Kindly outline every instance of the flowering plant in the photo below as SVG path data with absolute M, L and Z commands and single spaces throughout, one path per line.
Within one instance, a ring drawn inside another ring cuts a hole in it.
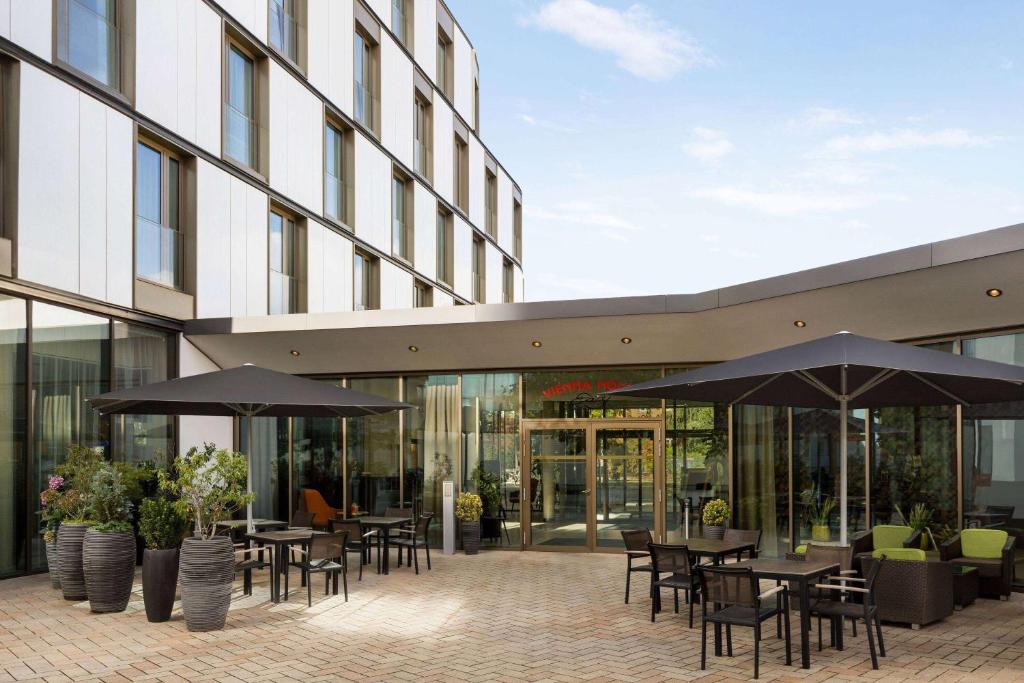
M 66 514 L 65 503 L 65 498 L 69 492 L 64 489 L 65 479 L 59 475 L 51 475 L 48 480 L 48 487 L 40 493 L 40 503 L 41 507 L 40 514 L 44 529 L 44 541 L 48 543 L 56 540 L 56 531 Z
M 728 522 L 730 515 L 730 510 L 728 504 L 722 499 L 716 498 L 707 502 L 703 510 L 703 524 L 707 526 L 723 526 Z
M 475 522 L 479 520 L 483 512 L 483 505 L 480 496 L 472 493 L 464 492 L 457 497 L 455 507 L 455 515 L 460 521 L 467 522 Z

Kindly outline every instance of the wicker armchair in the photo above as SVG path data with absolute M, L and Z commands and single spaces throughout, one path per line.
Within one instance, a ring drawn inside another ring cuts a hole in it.
M 876 588 L 876 599 L 879 618 L 883 621 L 908 624 L 914 629 L 938 621 L 952 614 L 954 610 L 952 564 L 940 561 L 888 559 L 888 556 L 880 568 Z M 863 570 L 868 574 L 879 560 L 870 556 L 862 559 Z
M 997 599 L 1009 599 L 1011 591 L 1013 576 L 1014 553 L 1017 537 L 1002 530 L 988 529 L 967 529 L 958 534 L 940 547 L 940 559 L 957 564 L 977 567 L 979 579 L 979 596 Z M 963 548 L 963 538 L 965 534 L 981 534 L 1005 536 L 999 558 L 987 558 L 965 556 Z
M 908 526 L 892 525 L 877 525 L 870 530 L 852 539 L 854 562 L 854 569 L 858 569 L 862 575 L 865 575 L 863 564 L 864 558 L 870 556 L 873 551 L 892 547 L 915 548 L 920 548 L 921 538 L 921 530 L 915 530 Z M 901 538 L 903 543 L 893 540 L 895 538 Z

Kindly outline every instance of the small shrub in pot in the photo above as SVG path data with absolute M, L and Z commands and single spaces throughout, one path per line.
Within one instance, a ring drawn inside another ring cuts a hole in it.
M 702 514 L 702 519 L 704 527 L 703 533 L 706 538 L 713 539 L 722 539 L 731 514 L 728 504 L 722 499 L 716 498 L 707 502 L 704 507 Z
M 188 519 L 174 502 L 162 497 L 144 499 L 140 508 L 140 534 L 145 544 L 142 574 L 143 595 L 147 618 L 151 622 L 164 622 L 170 618 L 177 589 L 179 566 L 180 545 L 188 530 Z
M 455 514 L 462 524 L 462 535 L 464 552 L 468 555 L 474 555 L 478 553 L 480 542 L 480 519 L 483 513 L 483 504 L 480 496 L 472 493 L 465 492 L 460 494 L 456 500 L 455 509 Z
M 127 496 L 127 490 L 122 478 L 122 468 L 103 460 L 94 472 L 88 498 L 89 502 L 88 511 L 92 524 L 85 534 L 82 551 L 83 567 L 91 611 L 99 613 L 124 611 L 130 598 L 134 578 L 136 551 L 135 535 L 132 523 L 132 508 Z

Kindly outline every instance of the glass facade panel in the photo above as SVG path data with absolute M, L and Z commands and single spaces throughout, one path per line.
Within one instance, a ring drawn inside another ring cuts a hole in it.
M 735 455 L 734 467 L 736 486 L 733 523 L 739 529 L 762 529 L 761 550 L 765 557 L 779 557 L 790 551 L 789 512 L 789 408 L 749 405 L 738 405 L 733 408 Z
M 117 0 L 60 0 L 58 7 L 60 21 L 58 25 L 58 42 L 59 58 L 95 80 L 114 88 L 119 87 L 119 33 L 117 23 Z
M 641 528 L 655 529 L 655 487 L 654 483 L 657 443 L 655 430 L 638 428 L 602 428 L 595 431 L 596 463 L 595 479 L 596 511 L 596 546 L 601 547 L 623 547 L 622 530 Z
M 298 42 L 299 28 L 295 10 L 295 0 L 270 0 L 270 44 L 293 62 L 298 63 Z
M 529 432 L 530 488 L 532 494 L 530 536 L 531 546 L 585 546 L 587 542 L 587 460 L 586 429 L 536 429 Z
M 128 323 L 114 321 L 113 327 L 114 389 L 129 388 L 166 380 L 172 377 L 171 362 L 173 351 L 174 335 Z M 150 462 L 162 468 L 167 467 L 174 454 L 174 417 L 154 415 L 124 416 L 112 416 L 113 442 L 113 453 L 116 460 L 134 463 Z
M 318 492 L 327 505 L 340 511 L 344 509 L 342 478 L 342 467 L 341 421 L 337 418 L 298 418 L 291 419 L 292 439 L 292 493 L 290 514 L 299 508 L 305 489 L 312 489 Z
M 348 419 L 346 434 L 348 490 L 348 503 L 357 505 L 359 510 L 376 515 L 382 515 L 387 507 L 398 507 L 402 502 L 400 495 L 400 413 L 394 412 L 383 415 Z M 354 390 L 396 400 L 400 399 L 398 378 L 359 378 L 350 380 L 347 385 Z
M 431 527 L 431 542 L 441 542 L 442 487 L 444 481 L 455 481 L 455 467 L 459 457 L 461 410 L 457 375 L 437 375 L 405 378 L 405 401 L 416 407 L 405 411 L 405 473 L 404 487 L 406 499 L 411 500 L 416 513 L 433 512 L 436 518 Z
M 661 401 L 656 399 L 598 396 L 603 392 L 623 387 L 662 376 L 659 369 L 620 369 L 528 372 L 524 374 L 525 412 L 527 418 L 648 418 L 661 416 Z
M 324 205 L 325 215 L 338 221 L 344 222 L 346 218 L 345 205 L 345 195 L 343 181 L 343 170 L 344 166 L 343 155 L 343 134 L 336 128 L 328 124 L 325 128 L 325 152 Z
M 277 520 L 290 520 L 289 491 L 289 418 L 267 417 L 252 418 L 252 452 L 249 443 L 249 418 L 238 418 L 239 439 L 239 450 L 251 458 L 253 490 L 256 495 L 253 504 L 253 517 Z
M 28 519 L 26 512 L 27 463 L 26 436 L 26 302 L 17 298 L 0 297 L 0 577 L 23 573 L 26 568 L 26 550 L 30 526 L 33 531 L 39 527 L 38 518 Z M 40 488 L 28 493 L 36 500 Z
M 254 88 L 254 61 L 234 46 L 228 48 L 228 62 L 227 69 L 228 83 L 225 115 L 227 119 L 225 139 L 226 153 L 237 161 L 253 168 L 256 162 L 255 148 L 256 130 Z
M 686 521 L 689 520 L 689 537 L 699 537 L 702 531 L 700 512 L 703 502 L 712 498 L 728 499 L 728 411 L 726 406 L 701 403 L 666 404 L 665 471 L 666 475 L 665 520 L 668 542 L 678 542 L 686 538 Z M 689 516 L 685 513 L 689 502 Z

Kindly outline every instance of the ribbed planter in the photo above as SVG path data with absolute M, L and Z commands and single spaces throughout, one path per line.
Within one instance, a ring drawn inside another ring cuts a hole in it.
M 725 526 L 711 525 L 704 525 L 703 530 L 703 534 L 704 538 L 708 539 L 721 540 L 724 536 Z
M 462 524 L 462 537 L 464 552 L 468 555 L 474 555 L 478 553 L 480 545 L 480 521 L 469 522 L 465 521 Z
M 87 592 L 83 570 L 82 553 L 83 541 L 88 527 L 84 524 L 62 523 L 58 529 L 57 540 L 58 562 L 61 586 L 65 600 L 79 601 L 87 599 Z
M 179 578 L 181 586 L 182 606 L 188 631 L 207 631 L 223 629 L 229 608 L 234 574 L 234 553 L 231 539 L 225 536 L 219 536 L 209 540 L 186 538 L 181 547 L 179 562 Z
M 58 559 L 59 555 L 57 547 L 57 540 L 45 542 L 45 551 L 48 568 L 49 576 L 52 588 L 57 589 L 61 587 L 59 563 Z
M 86 585 L 91 611 L 99 613 L 120 612 L 125 610 L 131 594 L 134 576 L 136 550 L 134 532 L 101 532 L 90 528 L 85 535 L 82 554 Z
M 179 557 L 180 553 L 179 548 L 156 550 L 146 548 L 143 555 L 142 579 L 143 595 L 147 619 L 151 622 L 167 622 L 171 615 L 176 593 L 179 570 Z

